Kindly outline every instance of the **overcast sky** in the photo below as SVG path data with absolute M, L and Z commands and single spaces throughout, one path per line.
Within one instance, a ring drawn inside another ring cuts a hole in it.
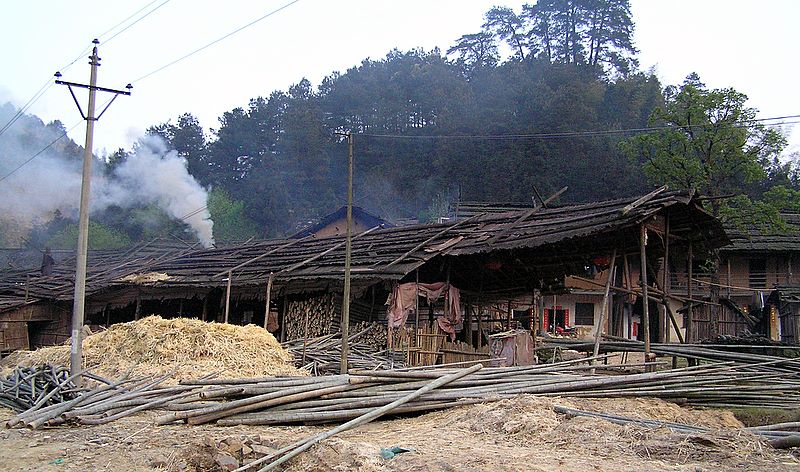
M 332 71 L 344 71 L 368 57 L 381 58 L 394 47 L 403 50 L 418 47 L 448 49 L 460 35 L 479 31 L 483 14 L 495 4 L 513 7 L 517 12 L 524 2 L 473 0 L 300 0 L 285 9 L 183 61 L 142 79 L 158 68 L 292 1 L 282 0 L 156 0 L 148 9 L 164 5 L 119 35 L 106 32 L 152 0 L 122 2 L 103 0 L 43 0 L 7 2 L 0 24 L 0 39 L 4 45 L 3 72 L 0 76 L 0 102 L 10 101 L 20 108 L 60 69 L 64 80 L 88 83 L 87 53 L 80 55 L 95 37 L 101 38 L 99 85 L 119 89 L 133 81 L 133 96 L 118 98 L 96 127 L 95 151 L 125 149 L 148 127 L 189 112 L 198 117 L 205 128 L 216 128 L 219 115 L 235 107 L 246 107 L 248 99 L 286 88 L 306 76 L 315 86 Z M 654 67 L 663 84 L 676 84 L 695 70 L 709 87 L 733 87 L 751 97 L 749 105 L 759 109 L 761 118 L 800 114 L 800 97 L 795 88 L 798 70 L 796 50 L 800 42 L 800 0 L 632 0 L 636 44 L 643 69 Z M 51 86 L 29 111 L 47 121 L 59 119 L 69 128 L 82 120 L 65 86 Z M 84 126 L 79 124 L 69 135 L 83 145 Z M 791 149 L 800 151 L 800 131 L 791 135 Z

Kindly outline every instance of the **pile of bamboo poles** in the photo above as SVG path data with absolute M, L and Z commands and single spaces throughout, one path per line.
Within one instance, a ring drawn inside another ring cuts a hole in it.
M 437 368 L 407 368 L 395 370 L 374 370 L 352 369 L 348 374 L 316 377 L 268 377 L 244 379 L 223 379 L 211 378 L 182 381 L 178 386 L 158 387 L 169 375 L 157 379 L 119 380 L 82 392 L 69 401 L 30 409 L 9 421 L 9 426 L 36 427 L 66 423 L 103 424 L 143 410 L 157 409 L 170 411 L 158 419 L 158 425 L 181 421 L 194 425 L 215 422 L 220 425 L 277 425 L 303 423 L 326 423 L 347 421 L 389 404 L 433 381 L 454 373 L 453 365 Z M 604 355 L 550 364 L 501 368 L 483 368 L 432 392 L 426 393 L 396 409 L 394 413 L 422 412 L 513 397 L 520 394 L 605 398 L 632 397 L 655 397 L 692 405 L 726 407 L 766 406 L 780 408 L 800 408 L 800 360 L 779 359 L 755 364 L 726 362 L 636 374 L 588 374 L 594 366 L 587 361 L 609 358 Z M 602 369 L 630 368 L 630 364 L 605 364 Z
M 293 355 L 296 367 L 307 370 L 313 375 L 324 375 L 338 373 L 340 368 L 341 352 L 341 332 L 309 339 L 302 339 L 285 342 L 282 346 Z M 376 350 L 371 344 L 367 344 L 362 341 L 363 337 L 368 336 L 375 330 L 371 324 L 349 336 L 348 365 L 354 368 L 373 370 L 380 369 L 389 369 L 405 366 L 403 356 L 395 356 L 389 352 Z
M 18 412 L 24 411 L 35 406 L 45 406 L 69 400 L 75 397 L 80 391 L 73 381 L 75 377 L 69 377 L 69 369 L 47 365 L 41 365 L 34 367 L 18 367 L 9 375 L 5 378 L 0 378 L 0 405 L 4 406 Z
M 734 349 L 738 346 L 717 346 L 701 344 L 652 343 L 650 351 L 658 355 L 679 357 L 701 361 L 711 361 L 716 362 L 731 361 L 746 364 L 768 362 L 781 358 L 771 355 L 757 354 L 750 352 L 742 352 Z M 609 336 L 604 336 L 605 340 L 600 342 L 600 352 L 644 352 L 644 342 Z M 595 343 L 572 339 L 549 338 L 544 340 L 543 346 L 557 346 L 590 353 Z M 742 351 L 754 350 L 753 345 L 742 346 Z M 766 346 L 765 349 L 774 349 L 774 346 Z

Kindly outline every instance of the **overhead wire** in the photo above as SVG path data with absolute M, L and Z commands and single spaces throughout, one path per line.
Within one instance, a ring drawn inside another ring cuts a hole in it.
M 209 43 L 138 78 L 133 83 L 141 81 L 208 48 L 270 17 L 300 1 L 301 0 L 293 0 L 236 29 Z M 43 91 L 29 101 L 29 105 L 17 113 L 10 123 L 6 125 L 0 133 L 0 135 L 18 119 L 21 117 L 25 110 L 37 100 L 53 83 L 49 78 L 48 83 L 43 86 Z M 171 0 L 163 0 L 160 4 L 106 40 L 106 43 L 163 6 Z M 64 137 L 65 133 L 26 161 L 21 165 L 10 173 L 0 178 L 0 182 L 40 155 L 50 147 Z M 160 0 L 154 0 L 149 3 L 135 12 L 124 20 L 105 32 L 102 36 L 112 31 L 155 3 Z M 86 52 L 84 51 L 66 67 L 68 67 L 76 62 Z M 78 123 L 70 128 L 68 132 L 75 128 Z
M 27 165 L 54 145 L 59 141 L 64 138 L 73 130 L 79 126 L 84 120 L 78 121 L 68 129 L 67 129 L 57 137 L 29 158 L 24 161 L 15 168 L 9 172 L 0 177 L 0 183 L 1 183 Z M 110 98 L 100 105 L 100 108 L 105 107 L 114 97 Z
M 103 43 L 107 44 L 115 38 L 163 6 L 171 0 L 163 0 L 163 2 L 134 21 L 121 30 L 112 35 L 110 38 L 103 40 Z M 152 5 L 162 0 L 153 0 L 144 6 L 98 36 L 96 37 L 100 39 L 128 21 Z
M 101 38 L 113 31 L 152 5 L 160 1 L 160 4 L 114 34 L 109 38 L 105 40 L 106 44 L 172 0 L 153 0 L 141 8 L 97 37 Z M 54 84 L 52 78 L 48 78 L 39 90 L 37 90 L 24 106 L 18 110 L 0 130 L 0 136 L 3 134 L 21 118 L 27 110 L 41 98 Z M 87 52 L 91 50 L 91 46 L 85 48 L 71 61 L 57 70 L 62 71 L 66 70 L 73 65 L 84 56 Z
M 300 1 L 301 0 L 293 0 L 271 11 L 247 24 L 236 29 L 207 44 L 188 53 L 170 62 L 151 71 L 132 81 L 132 83 L 136 83 L 148 78 L 153 75 L 186 59 L 222 41 L 276 14 Z
M 688 126 L 670 125 L 622 129 L 576 131 L 564 132 L 520 134 L 476 135 L 419 135 L 372 133 L 358 133 L 357 136 L 378 138 L 411 139 L 486 140 L 540 139 L 557 139 L 577 137 L 588 137 L 627 134 L 633 134 L 657 131 L 686 129 L 707 128 L 714 125 L 702 124 Z M 765 126 L 782 126 L 800 123 L 800 121 L 784 121 L 776 123 L 764 123 L 770 121 L 799 118 L 800 115 L 788 115 L 778 117 L 760 118 L 738 122 L 734 126 L 743 128 L 759 122 Z

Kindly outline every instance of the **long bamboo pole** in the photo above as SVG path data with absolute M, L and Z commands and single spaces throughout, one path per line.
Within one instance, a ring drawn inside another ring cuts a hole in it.
M 612 253 L 607 282 L 606 283 L 600 316 L 595 327 L 595 339 L 594 343 L 593 356 L 598 356 L 601 336 L 602 327 L 605 326 L 605 321 L 608 310 L 609 297 L 611 284 L 615 277 L 616 271 L 616 247 Z M 595 374 L 595 369 L 591 368 L 591 375 Z M 595 364 L 593 360 L 591 364 Z
M 305 451 L 320 442 L 339 433 L 367 423 L 385 414 L 390 412 L 396 408 L 417 398 L 426 393 L 472 373 L 476 372 L 483 367 L 479 364 L 442 377 L 419 389 L 383 407 L 374 410 L 366 414 L 345 423 L 327 432 L 314 436 L 308 440 L 301 446 L 294 449 L 284 455 L 277 460 L 260 469 L 259 472 L 264 472 L 272 469 Z
M 273 281 L 274 273 L 270 272 L 268 279 L 265 298 L 266 298 L 265 305 L 264 329 L 267 329 L 270 311 L 271 296 Z
M 647 294 L 647 263 L 646 259 L 647 229 L 645 224 L 640 224 L 640 272 L 642 296 L 642 324 L 645 349 L 645 361 L 651 361 L 651 356 L 649 322 L 649 300 Z

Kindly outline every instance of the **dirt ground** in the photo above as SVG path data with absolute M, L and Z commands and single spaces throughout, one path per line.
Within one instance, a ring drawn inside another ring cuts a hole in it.
M 514 399 L 449 409 L 416 417 L 378 421 L 331 438 L 289 462 L 284 470 L 295 471 L 574 471 L 777 471 L 800 470 L 797 452 L 774 450 L 753 436 L 739 430 L 741 424 L 729 412 L 687 409 L 656 399 L 598 400 L 521 396 Z M 257 458 L 274 449 L 332 427 L 282 427 L 154 426 L 155 412 L 123 419 L 104 426 L 61 427 L 34 431 L 21 429 L 0 430 L 0 471 L 86 471 L 97 470 L 126 471 L 183 470 L 211 471 L 222 470 L 215 461 L 221 455 L 238 460 Z M 552 405 L 704 426 L 715 430 L 710 434 L 680 435 L 667 430 L 617 425 L 598 419 L 560 415 L 553 412 Z M 383 460 L 380 449 L 397 446 L 411 450 Z M 5 422 L 13 413 L 0 407 L 0 421 Z

